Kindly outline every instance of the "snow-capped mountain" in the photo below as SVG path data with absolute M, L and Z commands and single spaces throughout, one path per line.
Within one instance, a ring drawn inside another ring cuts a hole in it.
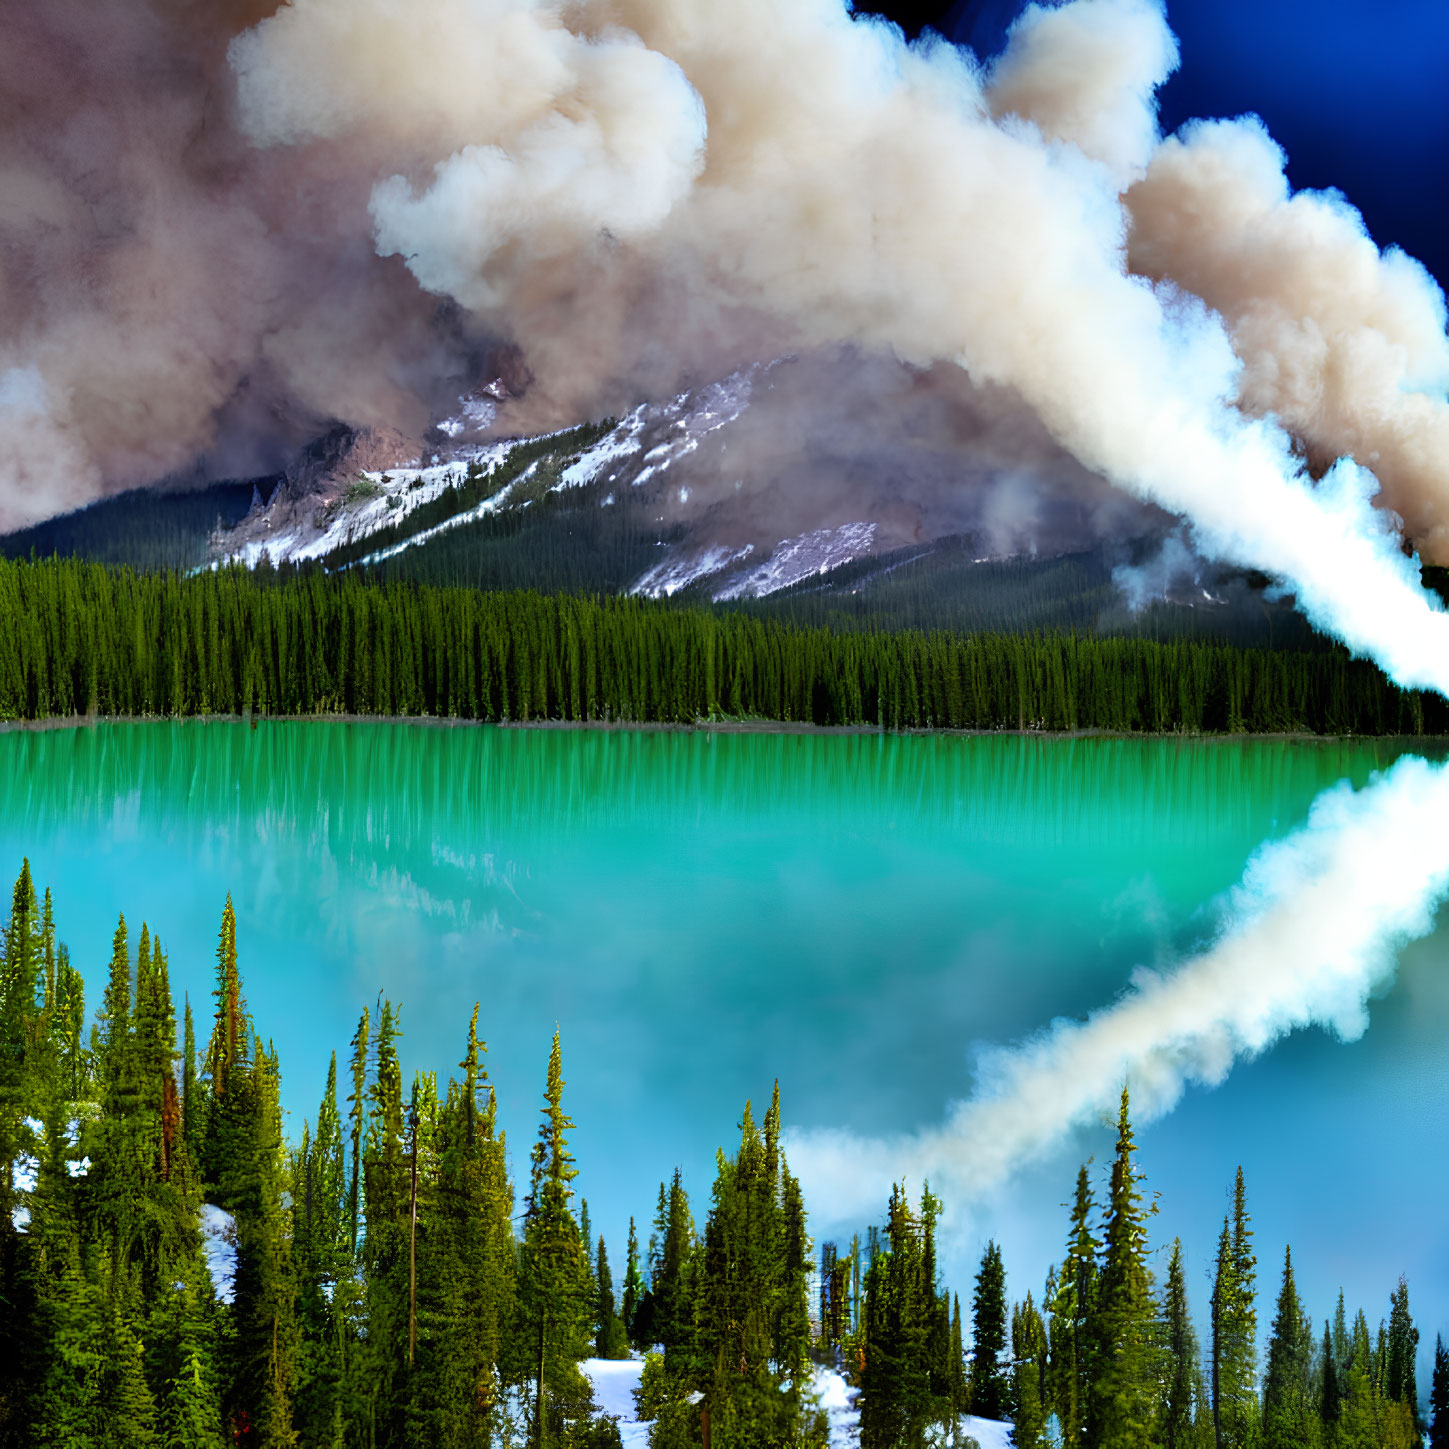
M 521 438 L 472 440 L 496 424 L 496 404 L 489 398 L 470 398 L 434 428 L 432 444 L 414 453 L 399 436 L 363 429 L 324 438 L 265 502 L 259 496 L 242 522 L 213 536 L 211 557 L 255 566 L 265 555 L 275 564 L 316 560 L 330 566 L 383 563 L 492 513 L 525 509 L 546 494 L 577 494 L 580 506 L 641 508 L 681 540 L 660 543 L 664 556 L 634 579 L 629 591 L 662 598 L 696 586 L 718 600 L 767 595 L 876 551 L 880 528 L 873 520 L 853 520 L 776 539 L 758 535 L 737 541 L 718 538 L 751 526 L 719 493 L 719 467 L 731 428 L 739 424 L 773 367 L 753 367 L 659 403 L 641 404 L 611 426 L 579 428 Z

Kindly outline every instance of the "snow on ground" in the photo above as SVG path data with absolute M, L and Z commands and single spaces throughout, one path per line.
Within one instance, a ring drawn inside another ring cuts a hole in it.
M 226 557 L 254 568 L 265 551 L 274 563 L 318 558 L 344 545 L 401 522 L 416 509 L 466 481 L 471 467 L 481 468 L 485 476 L 494 472 L 513 445 L 511 441 L 468 449 L 448 461 L 416 464 L 360 473 L 361 480 L 377 492 L 349 503 L 344 500 L 321 530 L 289 531 L 269 537 L 249 540 Z
M 748 544 L 738 549 L 731 549 L 723 545 L 716 545 L 681 557 L 667 558 L 644 573 L 629 589 L 631 594 L 655 599 L 672 596 L 700 579 L 719 572 L 747 558 L 753 551 L 753 546 Z
M 716 601 L 763 596 L 783 589 L 812 576 L 824 574 L 871 551 L 877 528 L 874 522 L 855 522 L 828 529 L 817 529 L 780 542 L 766 561 L 731 581 L 714 595 Z
M 496 418 L 497 406 L 492 397 L 483 396 L 464 399 L 458 414 L 439 423 L 438 428 L 443 435 L 453 439 L 470 430 L 482 430 L 491 426 Z
M 588 1359 L 580 1365 L 591 1383 L 595 1401 L 603 1413 L 617 1418 L 624 1449 L 646 1449 L 649 1425 L 636 1420 L 633 1391 L 640 1383 L 644 1362 L 637 1359 L 619 1361 Z M 815 1398 L 829 1419 L 829 1449 L 857 1449 L 859 1416 L 854 1406 L 857 1391 L 836 1371 L 816 1367 L 813 1373 L 812 1388 Z M 982 1449 L 1011 1449 L 1011 1425 L 964 1415 L 961 1421 L 962 1432 Z
M 367 555 L 360 561 L 364 565 L 373 565 L 393 557 L 452 529 L 480 518 L 499 509 L 507 502 L 511 494 L 532 475 L 539 465 L 536 461 L 514 480 L 474 507 L 428 528 L 417 531 L 395 544 Z
M 614 1360 L 588 1359 L 580 1365 L 591 1384 L 595 1401 L 604 1414 L 617 1417 L 624 1449 L 646 1449 L 648 1442 L 648 1424 L 639 1422 L 635 1416 L 633 1390 L 639 1386 L 643 1368 L 642 1360 Z
M 201 1211 L 202 1244 L 207 1266 L 217 1298 L 224 1302 L 232 1302 L 233 1286 L 236 1267 L 236 1226 L 234 1217 L 216 1205 L 204 1204 Z
M 705 387 L 683 391 L 667 403 L 638 406 L 612 431 L 565 469 L 555 490 L 581 486 L 600 480 L 608 484 L 619 478 L 624 460 L 642 452 L 641 465 L 630 481 L 637 487 L 699 447 L 699 439 L 735 420 L 747 408 L 758 367 L 750 366 Z M 666 427 L 669 433 L 644 451 L 646 430 L 655 440 Z
M 814 1387 L 820 1407 L 826 1412 L 829 1423 L 829 1449 L 855 1449 L 859 1441 L 859 1413 L 855 1406 L 858 1390 L 849 1384 L 842 1375 L 833 1370 L 817 1368 L 814 1374 Z
M 555 491 L 586 485 L 593 482 L 608 466 L 631 456 L 642 449 L 641 435 L 645 426 L 647 407 L 642 404 L 623 419 L 616 428 L 582 453 L 570 466 L 563 470 Z M 611 473 L 605 481 L 612 481 L 617 473 Z
M 989 1420 L 968 1415 L 961 1418 L 961 1426 L 965 1435 L 976 1442 L 980 1449 L 1012 1449 L 1012 1426 L 1009 1422 Z

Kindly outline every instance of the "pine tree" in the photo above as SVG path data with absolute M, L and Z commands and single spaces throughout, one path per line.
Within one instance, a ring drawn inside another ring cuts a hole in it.
M 506 1143 L 496 1131 L 496 1104 L 482 1061 L 484 1045 L 477 1037 L 478 1008 L 475 1004 L 462 1063 L 463 1082 L 450 1081 L 433 1128 L 426 1133 L 432 1147 L 425 1153 L 417 1266 L 417 1350 L 415 1366 L 408 1379 L 407 1442 L 469 1447 L 495 1443 L 507 1432 L 504 1393 L 504 1374 L 521 1383 L 529 1374 L 528 1349 L 507 1332 L 514 1317 L 516 1250 L 511 1224 L 513 1199 L 505 1168 Z
M 334 1438 L 342 1414 L 344 1326 L 335 1320 L 338 1286 L 350 1273 L 349 1230 L 343 1142 L 337 1095 L 337 1061 L 333 1052 L 313 1138 L 304 1127 L 303 1142 L 292 1169 L 293 1225 L 292 1250 L 298 1297 L 297 1310 L 302 1343 L 297 1388 L 297 1420 L 306 1442 L 325 1443 Z
M 1092 1380 L 1094 1340 L 1091 1329 L 1096 1310 L 1099 1242 L 1092 1233 L 1095 1206 L 1086 1164 L 1079 1168 L 1071 1214 L 1066 1256 L 1056 1282 L 1056 1290 L 1046 1305 L 1049 1315 L 1050 1365 L 1050 1399 L 1065 1449 L 1078 1449 L 1083 1441 Z
M 629 1230 L 626 1269 L 621 1310 L 621 1317 L 626 1330 L 630 1346 L 638 1350 L 642 1345 L 637 1335 L 636 1322 L 639 1307 L 644 1295 L 644 1285 L 640 1271 L 638 1238 L 633 1216 L 629 1220 Z
M 1165 1347 L 1167 1356 L 1166 1391 L 1162 1423 L 1163 1449 L 1198 1449 L 1205 1397 L 1198 1340 L 1189 1309 L 1180 1241 L 1174 1240 L 1169 1262 L 1164 1304 Z
M 629 1355 L 627 1336 L 623 1323 L 616 1312 L 612 1276 L 608 1261 L 604 1238 L 601 1233 L 598 1237 L 595 1279 L 597 1293 L 595 1315 L 597 1330 L 595 1353 L 600 1359 L 627 1359 Z
M 1104 1229 L 1104 1249 L 1094 1317 L 1094 1380 L 1089 1401 L 1088 1440 L 1096 1449 L 1149 1449 L 1156 1441 L 1157 1395 L 1154 1332 L 1156 1318 L 1146 1260 L 1146 1222 L 1129 1113 L 1129 1095 L 1124 1086 L 1119 1113 L 1117 1141 Z
M 1012 1320 L 1014 1430 L 1012 1442 L 1016 1449 L 1044 1449 L 1047 1444 L 1046 1408 L 1041 1390 L 1045 1377 L 1048 1347 L 1045 1326 L 1029 1292 L 1026 1301 L 1015 1309 Z
M 1340 1413 L 1341 1401 L 1340 1374 L 1329 1322 L 1325 1320 L 1323 1338 L 1319 1356 L 1319 1379 L 1318 1414 L 1326 1436 L 1331 1437 Z
M 364 1008 L 352 1041 L 351 1075 L 353 1090 L 347 1099 L 352 1108 L 349 1113 L 350 1129 L 350 1183 L 348 1201 L 348 1213 L 350 1225 L 350 1250 L 355 1257 L 359 1246 L 364 1205 L 361 1170 L 367 1117 L 367 1082 L 370 1011 Z
M 1262 1411 L 1262 1442 L 1265 1449 L 1311 1449 L 1315 1429 L 1310 1380 L 1313 1348 L 1312 1329 L 1306 1314 L 1301 1309 L 1294 1280 L 1290 1248 L 1285 1251 L 1283 1278 L 1268 1347 Z
M 1003 1357 L 1006 1346 L 1006 1304 L 1004 1268 L 999 1248 L 993 1240 L 986 1245 L 976 1279 L 972 1302 L 973 1339 L 970 1389 L 972 1414 L 995 1421 L 1007 1418 L 1011 1411 L 1011 1382 Z
M 1428 1438 L 1431 1449 L 1449 1449 L 1449 1353 L 1440 1334 L 1436 1339 L 1430 1401 L 1431 1419 Z
M 948 1410 L 953 1440 L 960 1417 L 969 1411 L 970 1400 L 970 1380 L 964 1349 L 964 1340 L 959 1295 L 952 1294 L 950 1343 Z M 857 1248 L 852 1257 L 858 1257 L 858 1238 Z
M 800 1427 L 809 1332 L 806 1287 L 809 1248 L 799 1190 L 779 1148 L 779 1098 L 777 1086 L 762 1128 L 757 1128 L 748 1101 L 742 1115 L 740 1145 L 733 1158 L 717 1153 L 717 1171 L 702 1243 L 695 1252 L 688 1290 L 693 1330 L 689 1342 L 678 1345 L 673 1358 L 685 1382 L 701 1389 L 713 1443 L 722 1446 L 797 1442 Z M 664 1274 L 669 1273 L 667 1239 Z
M 872 1252 L 865 1278 L 859 1406 L 861 1449 L 916 1449 L 923 1444 L 932 1415 L 927 1347 L 935 1287 L 923 1278 L 922 1222 L 911 1210 L 902 1185 L 892 1188 L 886 1227 L 886 1245 Z
M 568 1417 L 578 1417 L 592 1396 L 576 1364 L 589 1353 L 588 1326 L 591 1311 L 588 1262 L 571 1208 L 572 1182 L 578 1174 L 566 1140 L 574 1125 L 563 1110 L 560 1041 L 555 1032 L 549 1063 L 542 1122 L 531 1157 L 531 1187 L 526 1206 L 519 1289 L 523 1339 L 535 1350 L 533 1433 L 536 1446 L 558 1437 Z
M 1402 1276 L 1391 1299 L 1391 1314 L 1388 1328 L 1386 1361 L 1384 1367 L 1384 1382 L 1385 1396 L 1390 1402 L 1402 1404 L 1406 1407 L 1414 1424 L 1416 1437 L 1420 1431 L 1416 1374 L 1416 1363 L 1419 1332 L 1414 1325 L 1410 1311 L 1407 1282 Z
M 1231 1214 L 1226 1218 L 1220 1239 L 1212 1300 L 1212 1387 L 1217 1449 L 1239 1449 L 1252 1444 L 1258 1429 L 1259 1412 L 1256 1391 L 1256 1262 L 1252 1249 L 1242 1168 L 1237 1169 Z
M 360 1253 L 367 1308 L 366 1352 L 359 1356 L 369 1423 L 380 1437 L 402 1435 L 409 1395 L 407 1349 L 410 1341 L 411 1273 L 411 1179 L 407 1112 L 404 1106 L 403 1074 L 397 1044 L 402 1032 L 398 1009 L 386 998 L 379 1001 L 373 1082 L 367 1096 L 366 1138 L 362 1158 L 362 1193 L 364 1201 L 364 1229 Z
M 1381 1378 L 1382 1356 L 1376 1354 L 1364 1315 L 1359 1311 L 1354 1321 L 1347 1364 L 1342 1377 L 1343 1392 L 1333 1442 L 1336 1449 L 1411 1449 L 1419 1442 L 1412 1412 L 1405 1403 L 1387 1398 Z

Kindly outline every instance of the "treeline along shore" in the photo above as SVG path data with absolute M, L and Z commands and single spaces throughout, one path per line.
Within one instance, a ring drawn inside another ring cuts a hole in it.
M 357 572 L 289 574 L 229 567 L 184 576 L 52 559 L 0 563 L 0 721 L 82 716 L 173 717 L 222 714 L 420 716 L 488 721 L 677 723 L 733 719 L 904 729 L 1416 735 L 1449 733 L 1449 704 L 1435 696 L 1399 689 L 1375 666 L 1334 647 L 1277 651 L 1192 639 L 850 630 L 807 627 L 738 612 L 617 597 L 490 591 L 371 581 Z
M 27 861 L 14 885 L 0 961 L 0 1446 L 69 1449 L 341 1449 L 620 1449 L 619 1423 L 595 1405 L 584 1362 L 644 1356 L 635 1400 L 652 1449 L 826 1449 L 831 1430 L 813 1390 L 823 1369 L 855 1388 L 861 1449 L 963 1445 L 962 1414 L 1011 1421 L 1019 1449 L 1419 1449 L 1426 1418 L 1431 1449 L 1449 1444 L 1449 1354 L 1437 1344 L 1427 1415 L 1416 1384 L 1417 1336 L 1402 1278 L 1375 1333 L 1363 1313 L 1310 1319 L 1286 1252 L 1265 1352 L 1260 1353 L 1257 1260 L 1241 1171 L 1221 1231 L 1202 1347 L 1176 1242 L 1162 1277 L 1124 1088 L 1106 1184 L 1079 1170 L 1059 1266 L 1013 1305 L 1000 1250 L 987 1243 L 967 1306 L 940 1281 L 938 1229 L 944 1204 L 929 1190 L 892 1189 L 883 1220 L 848 1247 L 811 1242 L 802 1190 L 783 1151 L 779 1086 L 759 1122 L 745 1103 L 733 1153 L 721 1151 L 702 1223 L 680 1174 L 639 1194 L 655 1211 L 645 1247 L 631 1218 L 618 1286 L 580 1194 L 556 1032 L 525 1181 L 514 1182 L 475 1012 L 461 1029 L 457 1075 L 403 1071 L 400 1011 L 385 999 L 363 1014 L 341 1065 L 334 1051 L 317 1113 L 290 1142 L 282 1131 L 280 1058 L 246 1008 L 231 900 L 223 908 L 209 1009 L 175 1008 L 167 953 L 149 927 L 117 922 L 101 1008 L 88 1023 L 83 982 L 58 938 L 49 891 L 38 897 Z

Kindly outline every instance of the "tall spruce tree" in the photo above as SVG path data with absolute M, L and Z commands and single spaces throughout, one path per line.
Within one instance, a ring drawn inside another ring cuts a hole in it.
M 779 1148 L 780 1116 L 778 1084 L 761 1129 L 756 1127 L 748 1101 L 742 1115 L 740 1145 L 732 1158 L 719 1153 L 711 1203 L 693 1281 L 692 1378 L 704 1395 L 700 1410 L 709 1420 L 711 1443 L 722 1447 L 796 1443 L 800 1436 L 809 1343 L 807 1284 L 809 1253 L 799 1189 Z
M 1202 1444 L 1206 1410 L 1199 1344 L 1189 1307 L 1180 1240 L 1175 1239 L 1169 1259 L 1164 1301 L 1164 1345 L 1166 1353 L 1166 1389 L 1162 1420 L 1163 1449 L 1197 1449 Z
M 1212 1345 L 1211 1352 L 1213 1409 L 1217 1449 L 1242 1449 L 1253 1444 L 1258 1432 L 1259 1411 L 1256 1387 L 1256 1260 L 1251 1247 L 1251 1229 L 1241 1166 L 1235 1176 L 1232 1210 L 1225 1220 L 1219 1243 L 1211 1306 Z
M 1158 1402 L 1156 1376 L 1155 1311 L 1147 1265 L 1146 1220 L 1150 1210 L 1144 1208 L 1131 1125 L 1129 1093 L 1124 1086 L 1120 1104 L 1116 1146 L 1103 1231 L 1104 1247 L 1093 1322 L 1094 1364 L 1086 1442 L 1096 1449 L 1151 1449 L 1158 1441 Z
M 1341 1398 L 1339 1369 L 1333 1346 L 1330 1324 L 1325 1320 L 1323 1336 L 1318 1359 L 1318 1380 L 1317 1411 L 1325 1437 L 1331 1438 L 1339 1414 Z
M 1047 1368 L 1048 1342 L 1044 1323 L 1028 1292 L 1026 1301 L 1015 1308 L 1012 1318 L 1012 1356 L 1013 1444 L 1016 1449 L 1044 1449 L 1047 1444 L 1047 1408 L 1042 1391 Z
M 999 1247 L 991 1240 L 985 1248 L 976 1277 L 972 1301 L 973 1328 L 970 1387 L 971 1409 L 976 1416 L 994 1420 L 1007 1419 L 1011 1412 L 1011 1386 L 1010 1369 L 1004 1358 L 1007 1342 L 1007 1310 L 1004 1267 Z
M 1096 1210 L 1087 1165 L 1079 1167 L 1071 1210 L 1066 1255 L 1056 1280 L 1055 1291 L 1047 1302 L 1050 1349 L 1049 1398 L 1057 1419 L 1064 1449 L 1079 1449 L 1083 1443 L 1092 1376 L 1094 1342 L 1091 1326 L 1094 1320 L 1098 1287 L 1098 1253 L 1101 1246 L 1092 1229 Z
M 884 1243 L 871 1252 L 865 1279 L 859 1406 L 861 1449 L 919 1449 L 925 1442 L 932 1415 L 928 1345 L 936 1287 L 924 1278 L 923 1221 L 910 1207 L 903 1185 L 894 1185 L 890 1199 Z
M 1449 1449 L 1449 1352 L 1446 1348 L 1441 1334 L 1436 1339 L 1430 1401 L 1430 1420 L 1428 1438 L 1431 1449 Z
M 584 1417 L 592 1394 L 576 1363 L 589 1354 L 588 1330 L 592 1311 L 589 1264 L 572 1210 L 572 1182 L 577 1174 L 567 1135 L 575 1126 L 562 1107 L 561 1041 L 555 1032 L 548 1068 L 542 1121 L 531 1157 L 531 1186 L 526 1206 L 518 1293 L 521 1339 L 533 1351 L 533 1441 L 536 1446 L 561 1440 L 569 1420 Z
M 1407 1280 L 1401 1276 L 1391 1300 L 1391 1311 L 1387 1335 L 1387 1349 L 1383 1371 L 1385 1397 L 1392 1402 L 1402 1404 L 1408 1411 L 1414 1424 L 1416 1437 L 1420 1431 L 1416 1363 L 1419 1334 L 1411 1316 Z
M 1282 1280 L 1268 1347 L 1262 1406 L 1262 1442 L 1265 1449 L 1312 1449 L 1318 1430 L 1311 1383 L 1313 1350 L 1313 1336 L 1310 1321 L 1301 1308 L 1296 1289 L 1290 1249 L 1286 1249 Z
M 596 1297 L 595 1319 L 597 1326 L 595 1354 L 600 1359 L 628 1359 L 629 1353 L 626 1329 L 616 1311 L 613 1283 L 604 1237 L 601 1233 L 598 1238 L 595 1273 Z
M 640 1269 L 638 1237 L 634 1219 L 632 1214 L 629 1220 L 626 1267 L 621 1306 L 621 1316 L 630 1346 L 638 1350 L 642 1345 L 637 1333 L 636 1320 L 639 1307 L 644 1295 L 644 1284 Z

